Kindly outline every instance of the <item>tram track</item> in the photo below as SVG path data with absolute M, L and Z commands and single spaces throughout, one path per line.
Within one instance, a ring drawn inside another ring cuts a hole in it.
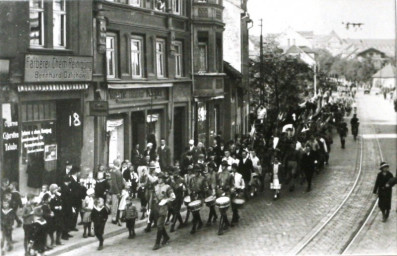
M 359 241 L 360 235 L 364 229 L 368 226 L 369 221 L 372 219 L 377 205 L 378 199 L 373 199 L 372 190 L 373 173 L 370 172 L 375 167 L 374 164 L 384 160 L 378 137 L 368 142 L 368 146 L 364 149 L 364 140 L 360 135 L 360 158 L 358 166 L 358 171 L 352 187 L 344 199 L 328 218 L 307 238 L 297 247 L 296 246 L 291 254 L 298 255 L 309 255 L 334 254 L 348 255 L 347 253 L 354 244 Z M 371 126 L 361 130 L 372 130 L 377 132 L 375 126 L 371 124 Z M 377 146 L 373 145 L 374 141 L 376 141 Z M 364 152 L 366 156 L 364 159 Z

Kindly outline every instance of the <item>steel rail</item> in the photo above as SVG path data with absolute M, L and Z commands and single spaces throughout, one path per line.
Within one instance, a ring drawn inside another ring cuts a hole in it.
M 293 254 L 293 255 L 297 255 L 298 254 L 316 237 L 323 229 L 335 216 L 344 205 L 356 187 L 361 176 L 362 170 L 363 150 L 363 141 L 361 137 L 360 139 L 360 154 L 359 171 L 356 178 L 354 183 L 351 189 L 347 195 L 342 202 L 330 217 L 312 234 Z

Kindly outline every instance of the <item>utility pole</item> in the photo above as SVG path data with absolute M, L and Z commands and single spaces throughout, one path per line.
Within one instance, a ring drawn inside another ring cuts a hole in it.
M 260 19 L 260 25 L 261 29 L 260 38 L 260 78 L 261 94 L 262 94 L 260 98 L 260 102 L 261 104 L 265 102 L 264 97 L 265 93 L 264 80 L 263 60 L 263 30 L 262 19 Z

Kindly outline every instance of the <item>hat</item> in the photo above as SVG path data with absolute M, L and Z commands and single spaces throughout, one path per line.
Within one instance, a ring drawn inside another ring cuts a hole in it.
M 225 160 L 223 160 L 221 165 L 224 166 L 229 166 L 228 162 Z
M 163 178 L 166 178 L 165 174 L 163 172 L 159 172 L 157 175 L 157 176 L 159 179 L 161 178 L 165 179 Z
M 154 161 L 151 161 L 149 165 L 149 168 L 154 169 L 156 168 L 156 165 Z
M 93 188 L 89 188 L 86 193 L 88 196 L 93 195 L 95 192 Z
M 153 143 L 149 143 L 151 142 L 147 143 L 147 147 L 150 147 L 148 146 L 152 147 L 153 145 Z
M 389 167 L 389 165 L 385 162 L 381 162 L 380 164 L 380 168 L 379 169 L 381 170 L 385 167 Z
M 43 209 L 42 211 L 41 207 L 38 207 L 34 208 L 33 214 L 36 216 L 40 216 L 40 218 L 43 214 Z
M 51 193 L 58 189 L 59 188 L 57 184 L 51 184 L 49 188 L 49 190 Z
M 71 175 L 75 174 L 79 172 L 80 172 L 80 167 L 76 166 L 73 166 L 69 173 Z

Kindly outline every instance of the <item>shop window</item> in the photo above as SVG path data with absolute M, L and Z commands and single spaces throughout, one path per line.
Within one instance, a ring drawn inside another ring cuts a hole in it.
M 173 47 L 174 45 L 175 54 L 174 52 L 175 60 L 175 76 L 178 77 L 182 77 L 183 75 L 183 66 L 182 43 L 181 41 L 175 41 Z
M 172 0 L 172 10 L 173 14 L 181 15 L 182 13 L 182 0 Z
M 163 78 L 164 76 L 165 78 L 165 40 L 161 39 L 157 39 L 156 42 L 156 57 L 157 77 Z
M 139 0 L 129 0 L 129 4 L 133 6 L 140 7 L 141 5 L 141 1 Z
M 143 53 L 143 39 L 140 37 L 133 37 L 131 40 L 131 67 L 132 77 L 135 78 L 139 78 L 143 77 L 143 69 L 142 71 L 143 65 L 143 57 L 142 59 Z
M 207 43 L 201 42 L 198 44 L 199 52 L 199 72 L 207 72 L 208 66 L 208 56 L 207 51 L 208 51 L 207 47 Z
M 31 0 L 29 1 L 30 7 L 30 13 L 29 17 L 30 31 L 29 35 L 30 37 L 30 45 L 33 46 L 44 46 L 44 5 L 43 0 Z
M 43 103 L 36 103 L 22 104 L 21 107 L 21 121 L 24 122 L 44 121 L 51 120 L 55 120 L 56 118 L 56 106 L 54 102 L 47 102 Z
M 110 78 L 115 78 L 116 76 L 116 69 L 115 50 L 115 45 L 116 39 L 115 35 L 111 35 L 106 37 L 106 53 L 107 73 L 107 77 Z
M 62 48 L 66 47 L 66 0 L 54 0 L 53 3 L 53 41 L 54 47 L 60 47 Z

